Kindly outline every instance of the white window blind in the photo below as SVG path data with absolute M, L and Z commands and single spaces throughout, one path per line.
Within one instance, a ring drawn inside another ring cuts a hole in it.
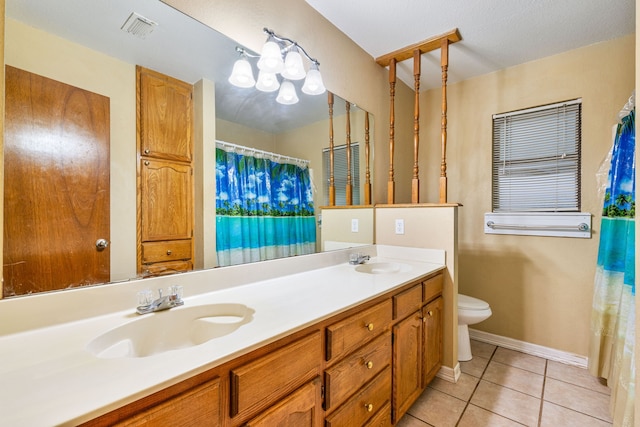
M 493 115 L 492 204 L 493 212 L 572 212 L 580 210 L 581 123 L 581 100 L 576 100 L 502 114 Z
M 336 203 L 337 206 L 341 206 L 346 205 L 347 162 L 346 155 L 346 145 L 342 145 L 334 147 L 334 180 Z M 351 166 L 352 188 L 352 202 L 355 206 L 360 204 L 360 194 L 359 143 L 351 143 Z M 329 190 L 330 170 L 329 147 L 323 150 L 323 161 L 324 179 L 323 185 L 324 205 L 329 206 Z

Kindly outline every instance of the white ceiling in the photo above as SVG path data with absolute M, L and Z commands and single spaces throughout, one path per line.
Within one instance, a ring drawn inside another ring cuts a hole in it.
M 449 76 L 450 83 L 586 45 L 632 33 L 635 29 L 635 0 L 347 0 L 305 0 L 374 58 L 443 33 L 457 27 L 463 39 L 450 47 Z M 325 118 L 327 114 L 326 97 L 300 94 L 301 103 L 293 106 L 285 106 L 275 103 L 275 93 L 267 94 L 251 89 L 238 89 L 226 82 L 237 55 L 234 41 L 171 8 L 158 0 L 6 0 L 7 16 L 120 59 L 154 69 L 188 82 L 194 83 L 204 77 L 216 83 L 216 116 L 231 121 L 244 122 L 270 132 L 277 132 Z M 144 40 L 125 33 L 119 29 L 133 11 L 159 23 L 155 31 Z M 421 89 L 440 86 L 439 52 L 423 55 Z M 398 65 L 398 76 L 413 88 L 412 62 L 406 61 Z M 335 115 L 340 114 L 340 103 L 336 102 Z M 271 116 L 267 113 L 283 113 Z
M 449 47 L 449 84 L 501 69 L 635 32 L 635 0 L 347 0 L 305 0 L 309 4 L 374 58 L 458 28 L 463 40 Z M 431 54 L 423 55 L 421 89 L 439 87 L 441 82 L 439 49 Z M 398 64 L 398 77 L 413 88 L 412 59 Z

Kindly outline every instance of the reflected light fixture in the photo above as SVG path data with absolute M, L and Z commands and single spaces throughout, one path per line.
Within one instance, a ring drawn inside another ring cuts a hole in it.
M 229 79 L 230 83 L 237 87 L 248 88 L 255 86 L 258 90 L 266 92 L 273 92 L 279 89 L 276 101 L 282 104 L 289 105 L 297 103 L 299 100 L 292 80 L 305 80 L 302 88 L 302 92 L 309 95 L 318 95 L 326 92 L 319 69 L 319 62 L 313 58 L 296 42 L 290 39 L 279 36 L 265 27 L 264 31 L 268 36 L 259 56 L 251 54 L 241 47 L 235 47 L 240 54 L 240 58 L 235 62 Z M 258 58 L 257 65 L 259 71 L 257 82 L 254 78 L 253 71 L 248 58 Z M 310 61 L 309 71 L 305 72 L 303 61 L 303 56 Z M 279 74 L 282 80 L 278 79 Z

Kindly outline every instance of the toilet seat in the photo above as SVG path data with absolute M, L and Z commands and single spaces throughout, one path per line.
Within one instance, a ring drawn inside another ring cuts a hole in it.
M 486 310 L 490 307 L 488 303 L 482 300 L 472 297 L 466 295 L 458 294 L 458 308 L 465 310 Z

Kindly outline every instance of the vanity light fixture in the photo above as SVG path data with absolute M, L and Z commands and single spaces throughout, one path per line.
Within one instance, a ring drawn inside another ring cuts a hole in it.
M 241 56 L 234 64 L 232 73 L 228 80 L 232 84 L 238 87 L 247 88 L 255 86 L 259 91 L 268 92 L 279 91 L 276 101 L 282 104 L 289 105 L 299 102 L 295 87 L 291 81 L 306 78 L 301 90 L 307 95 L 318 95 L 326 92 L 319 69 L 319 62 L 313 58 L 295 41 L 278 35 L 264 27 L 264 31 L 268 36 L 259 56 L 251 54 L 241 47 L 235 47 Z M 248 58 L 259 58 L 257 62 L 258 71 L 258 78 L 256 83 L 251 65 Z M 303 61 L 303 54 L 310 62 L 309 71 L 305 72 Z M 281 77 L 282 83 L 278 77 L 278 73 Z

